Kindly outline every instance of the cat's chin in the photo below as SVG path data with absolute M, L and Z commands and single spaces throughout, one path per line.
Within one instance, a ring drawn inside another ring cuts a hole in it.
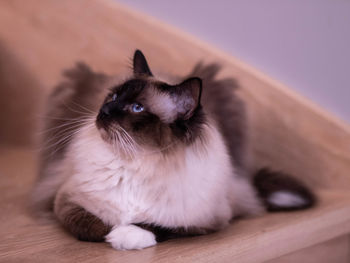
M 107 132 L 105 128 L 99 127 L 97 124 L 97 129 L 101 137 L 105 142 L 110 143 L 112 142 L 112 139 L 108 132 Z
M 136 153 L 136 148 L 134 147 L 127 147 L 125 143 L 120 143 L 120 141 L 116 140 L 115 134 L 114 136 L 112 132 L 113 131 L 108 131 L 108 129 L 103 127 L 100 127 L 96 124 L 97 130 L 103 142 L 105 142 L 105 146 L 108 148 L 112 149 L 113 152 L 121 158 L 129 160 L 134 158 Z

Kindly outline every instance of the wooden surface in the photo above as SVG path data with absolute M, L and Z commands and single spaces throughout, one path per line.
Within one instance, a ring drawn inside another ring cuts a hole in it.
M 0 4 L 0 146 L 0 235 L 0 261 L 9 262 L 90 261 L 121 262 L 260 262 L 273 259 L 322 242 L 350 233 L 350 128 L 277 82 L 252 69 L 243 63 L 167 25 L 108 1 L 72 0 L 2 0 Z M 240 94 L 247 104 L 249 110 L 253 166 L 258 167 L 266 165 L 292 173 L 319 190 L 321 199 L 320 205 L 313 210 L 295 213 L 273 214 L 254 219 L 242 220 L 233 224 L 225 231 L 209 236 L 168 242 L 142 251 L 122 252 L 115 251 L 106 244 L 85 243 L 76 241 L 54 224 L 43 226 L 34 221 L 28 214 L 25 208 L 27 194 L 34 179 L 36 167 L 35 134 L 34 128 L 40 119 L 44 99 L 53 86 L 59 81 L 62 69 L 70 67 L 78 60 L 83 60 L 99 71 L 122 74 L 128 71 L 131 56 L 136 48 L 142 49 L 148 58 L 151 68 L 178 74 L 186 74 L 200 59 L 209 62 L 218 62 L 223 65 L 222 77 L 228 76 L 237 78 L 242 87 Z
M 340 194 L 325 191 L 321 193 L 321 203 L 317 208 L 306 211 L 293 213 L 269 214 L 258 218 L 241 220 L 233 223 L 230 227 L 218 233 L 201 237 L 181 239 L 163 243 L 141 251 L 115 251 L 105 243 L 99 243 L 79 242 L 68 234 L 57 224 L 42 225 L 35 221 L 25 209 L 26 197 L 34 178 L 36 169 L 36 159 L 32 150 L 27 150 L 13 148 L 0 151 L 1 194 L 0 205 L 1 209 L 0 220 L 0 231 L 1 235 L 0 250 L 0 262 L 117 262 L 147 262 L 151 263 L 166 262 L 247 262 L 256 263 L 275 258 L 328 240 L 350 232 L 350 195 Z
M 267 262 L 268 263 L 296 263 L 300 262 L 307 263 L 350 263 L 350 235 L 346 235 L 322 243 L 317 245 L 305 248 L 298 251 L 275 259 Z

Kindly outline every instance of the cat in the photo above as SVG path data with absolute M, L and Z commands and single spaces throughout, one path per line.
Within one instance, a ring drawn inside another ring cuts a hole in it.
M 248 175 L 247 130 L 244 103 L 234 94 L 238 86 L 233 79 L 216 80 L 220 67 L 215 64 L 198 64 L 188 76 L 182 79 L 162 79 L 154 76 L 143 53 L 136 49 L 133 59 L 133 72 L 130 78 L 123 81 L 117 78 L 94 72 L 86 65 L 81 63 L 65 73 L 67 80 L 56 87 L 49 99 L 39 178 L 34 188 L 33 199 L 37 211 L 52 213 L 67 230 L 80 240 L 89 241 L 106 241 L 115 249 L 125 250 L 147 248 L 170 238 L 211 233 L 227 227 L 232 219 L 239 216 L 251 216 L 270 211 L 305 209 L 315 204 L 315 195 L 299 181 L 285 174 L 264 169 L 258 171 L 252 181 Z

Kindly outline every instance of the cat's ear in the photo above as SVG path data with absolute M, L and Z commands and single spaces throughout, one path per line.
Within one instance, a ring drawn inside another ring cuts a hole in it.
M 190 118 L 193 114 L 196 108 L 199 106 L 201 97 L 202 89 L 202 80 L 197 77 L 192 77 L 175 86 L 175 90 L 176 98 L 175 102 L 176 104 L 177 110 L 181 117 L 186 120 Z
M 147 62 L 145 57 L 141 51 L 140 50 L 136 50 L 134 54 L 133 61 L 133 70 L 134 74 L 145 75 L 149 76 L 153 76 L 152 72 L 150 70 Z

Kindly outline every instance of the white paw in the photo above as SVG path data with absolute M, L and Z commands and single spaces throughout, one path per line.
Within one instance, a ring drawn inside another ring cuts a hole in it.
M 134 225 L 128 225 L 126 226 L 120 226 L 114 227 L 110 233 L 105 237 L 106 241 L 110 243 L 112 247 L 119 250 L 123 250 L 142 249 L 148 247 L 153 246 L 157 243 L 156 240 L 155 235 L 151 232 L 143 229 Z

